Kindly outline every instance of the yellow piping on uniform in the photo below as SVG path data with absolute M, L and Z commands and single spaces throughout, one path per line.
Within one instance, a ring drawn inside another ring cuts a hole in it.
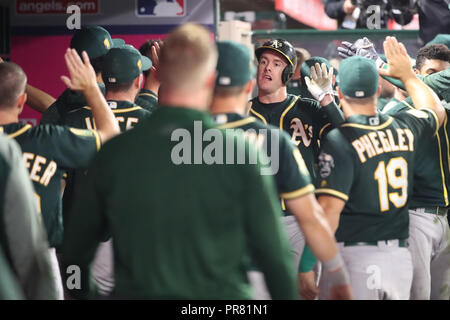
M 294 100 L 283 112 L 280 118 L 280 125 L 279 123 L 280 130 L 283 130 L 283 121 L 285 116 L 289 110 L 293 108 L 299 97 L 297 95 Z
M 448 117 L 446 117 L 444 121 L 443 128 L 444 133 L 446 140 L 447 150 L 447 154 L 449 170 L 449 175 L 450 173 L 450 147 L 449 140 L 447 132 L 447 128 L 446 128 L 448 121 Z
M 14 138 L 20 135 L 29 130 L 32 126 L 28 124 L 26 125 L 22 128 L 15 132 L 7 135 L 9 136 L 7 137 Z
M 352 123 L 345 123 L 340 126 L 344 127 L 354 127 L 367 130 L 380 130 L 385 128 L 391 124 L 394 118 L 390 117 L 389 118 L 386 122 L 381 125 L 375 126 L 369 126 L 360 124 Z
M 256 121 L 256 118 L 252 117 L 248 117 L 248 118 L 223 124 L 217 127 L 220 129 L 234 128 L 242 126 L 246 124 L 251 123 Z
M 402 100 L 401 103 L 402 103 L 411 109 L 416 109 L 404 100 Z
M 445 205 L 447 206 L 449 203 L 448 198 L 448 194 L 445 182 L 445 177 L 443 168 L 442 153 L 441 144 L 440 140 L 439 135 L 436 135 L 438 143 L 439 153 L 440 166 L 442 182 L 444 194 Z
M 319 188 L 321 189 L 317 189 L 315 193 L 318 194 L 328 194 L 339 198 L 345 201 L 348 201 L 348 197 L 347 195 L 343 193 L 332 189 L 324 188 Z
M 157 99 L 159 98 L 155 95 L 150 93 L 139 93 L 138 96 L 150 96 L 156 99 Z
M 323 132 L 327 127 L 331 126 L 331 123 L 328 123 L 324 125 L 319 132 L 319 139 L 320 139 Z
M 117 113 L 122 113 L 129 112 L 142 109 L 140 106 L 136 106 L 134 107 L 123 109 L 111 109 L 111 110 L 114 114 Z M 84 109 L 91 110 L 91 108 L 89 107 L 83 107 Z
M 295 191 L 285 193 L 281 193 L 280 195 L 282 199 L 287 200 L 297 198 L 313 192 L 314 192 L 315 187 L 311 184 L 308 185 Z
M 264 124 L 267 124 L 267 121 L 262 115 L 255 111 L 250 107 L 250 110 L 249 111 L 259 118 L 261 119 Z
M 99 134 L 96 130 L 89 130 L 94 134 L 96 141 L 97 152 L 98 151 L 99 151 L 101 147 L 102 142 Z
M 286 209 L 285 203 L 282 197 L 281 199 L 281 206 L 283 211 L 287 210 Z
M 439 128 L 440 128 L 439 124 L 439 120 L 437 114 L 431 109 L 427 108 L 423 108 L 420 110 L 424 110 L 424 109 L 430 112 L 433 116 L 435 120 L 436 124 L 436 128 L 435 135 L 438 135 Z

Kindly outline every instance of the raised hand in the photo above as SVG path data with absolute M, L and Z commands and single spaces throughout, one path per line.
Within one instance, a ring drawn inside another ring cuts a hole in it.
M 97 81 L 95 71 L 90 63 L 88 55 L 85 51 L 82 52 L 83 62 L 81 59 L 75 49 L 68 48 L 65 54 L 65 59 L 68 70 L 69 70 L 70 78 L 66 76 L 61 76 L 61 79 L 69 89 L 76 91 L 83 91 L 91 89 L 97 87 Z
M 332 82 L 333 76 L 333 67 L 328 70 L 326 64 L 323 62 L 321 66 L 317 63 L 313 66 L 312 66 L 310 71 L 311 75 L 311 80 L 309 77 L 305 77 L 305 82 L 307 86 L 308 90 L 314 98 L 320 102 L 326 94 L 333 94 Z
M 385 42 L 384 40 L 383 45 L 388 64 L 388 69 L 379 69 L 379 73 L 382 75 L 397 78 L 401 80 L 407 79 L 409 77 L 415 76 L 415 75 L 412 69 L 412 64 L 405 47 L 402 43 L 399 43 L 395 37 L 386 37 Z

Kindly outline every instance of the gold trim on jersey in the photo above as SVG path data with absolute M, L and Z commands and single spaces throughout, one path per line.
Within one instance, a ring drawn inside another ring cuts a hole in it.
M 332 189 L 326 188 L 318 188 L 320 189 L 316 189 L 315 193 L 318 194 L 326 194 L 334 196 L 341 199 L 345 201 L 348 201 L 348 195 L 347 195 L 343 193 Z
M 402 103 L 411 109 L 416 109 L 404 100 L 402 100 L 401 103 Z
M 99 151 L 101 147 L 102 143 L 101 138 L 99 134 L 96 130 L 90 130 L 93 134 L 95 136 L 96 142 L 97 151 Z
M 227 123 L 221 125 L 216 128 L 222 129 L 233 128 L 234 128 L 242 126 L 256 121 L 256 118 L 252 117 L 248 117 L 248 118 L 243 119 Z
M 446 141 L 447 151 L 448 164 L 449 170 L 449 175 L 450 173 L 450 145 L 448 136 L 447 132 L 447 128 L 448 118 L 447 116 L 444 121 L 443 128 L 444 133 Z M 446 201 L 446 206 L 448 206 L 448 204 Z
M 373 126 L 365 125 L 354 123 L 345 123 L 340 126 L 344 127 L 354 127 L 362 129 L 371 130 L 380 130 L 385 128 L 391 124 L 394 118 L 390 117 L 389 118 L 386 122 L 382 124 L 377 126 Z
M 158 97 L 154 94 L 148 93 L 139 93 L 138 96 L 150 96 L 156 99 L 157 101 Z
M 280 197 L 285 200 L 288 200 L 304 196 L 305 195 L 314 192 L 315 189 L 313 185 L 311 184 L 308 185 L 295 191 L 284 193 L 280 193 Z
M 436 124 L 435 136 L 436 135 L 438 135 L 439 127 L 440 129 L 439 123 L 439 119 L 436 113 L 431 109 L 427 108 L 423 108 L 419 110 L 426 110 L 430 112 L 433 116 L 435 120 Z
M 284 202 L 283 198 L 280 198 L 281 203 L 281 207 L 284 212 L 286 209 L 285 200 Z
M 24 133 L 30 129 L 32 128 L 32 126 L 28 124 L 26 125 L 17 131 L 12 133 L 8 134 L 8 137 L 13 138 L 14 138 Z
M 295 98 L 293 102 L 284 110 L 280 118 L 280 120 L 279 124 L 280 130 L 283 130 L 283 121 L 286 114 L 292 109 L 299 98 L 299 96 L 295 96 Z
M 262 115 L 255 111 L 250 107 L 249 111 L 259 118 L 261 119 L 264 124 L 268 124 L 267 121 Z
M 133 107 L 124 109 L 111 109 L 111 110 L 114 114 L 117 113 L 122 113 L 129 112 L 137 110 L 143 109 L 143 108 L 139 106 L 137 106 Z M 91 108 L 87 106 L 86 106 L 82 108 L 85 108 L 83 109 L 91 110 Z
M 319 132 L 319 139 L 320 139 L 323 132 L 327 127 L 331 126 L 331 123 L 328 123 L 324 125 Z
M 449 204 L 448 196 L 448 192 L 446 186 L 444 170 L 443 166 L 442 151 L 441 143 L 439 135 L 436 135 L 438 143 L 439 155 L 440 167 L 441 173 L 442 183 L 444 194 L 444 198 L 446 206 Z

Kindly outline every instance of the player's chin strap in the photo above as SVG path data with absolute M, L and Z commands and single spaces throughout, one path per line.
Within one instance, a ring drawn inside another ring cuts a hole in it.
M 344 262 L 340 254 L 338 252 L 335 257 L 329 260 L 322 263 L 325 272 L 327 272 L 327 277 L 332 287 L 336 286 L 349 285 L 350 283 L 350 278 L 348 273 L 345 267 Z

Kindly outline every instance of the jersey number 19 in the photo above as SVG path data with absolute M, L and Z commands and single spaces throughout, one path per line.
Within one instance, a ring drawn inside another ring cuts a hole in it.
M 378 183 L 379 199 L 381 212 L 389 211 L 390 201 L 397 208 L 401 208 L 406 204 L 408 195 L 407 191 L 408 183 L 408 165 L 406 161 L 403 157 L 397 157 L 390 160 L 386 166 L 384 161 L 380 161 L 374 174 L 374 178 Z M 394 189 L 399 189 L 398 192 L 388 192 L 388 184 Z

